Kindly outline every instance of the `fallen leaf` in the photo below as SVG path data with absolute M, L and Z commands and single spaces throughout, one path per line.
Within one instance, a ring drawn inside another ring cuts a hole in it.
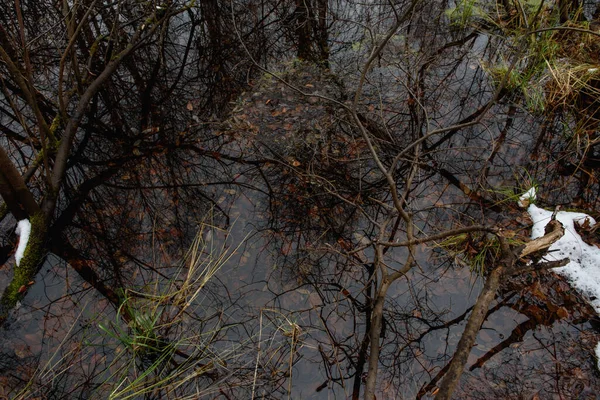
M 556 311 L 556 315 L 562 319 L 567 318 L 568 316 L 568 312 L 565 307 L 561 307 Z

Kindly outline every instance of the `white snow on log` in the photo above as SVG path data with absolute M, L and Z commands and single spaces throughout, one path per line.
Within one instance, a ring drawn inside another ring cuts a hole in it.
M 566 258 L 570 260 L 566 266 L 552 270 L 564 276 L 574 288 L 585 294 L 597 313 L 600 314 L 600 248 L 585 243 L 575 229 L 575 223 L 581 226 L 588 224 L 589 228 L 597 224 L 593 217 L 583 213 L 561 211 L 556 214 L 556 218 L 565 227 L 565 234 L 556 242 L 551 245 L 543 260 L 548 261 L 560 260 Z M 551 219 L 553 212 L 542 209 L 533 204 L 528 207 L 528 212 L 533 220 L 532 239 L 544 236 L 545 227 Z
M 19 221 L 17 227 L 15 231 L 19 236 L 19 243 L 15 255 L 16 264 L 18 267 L 23 256 L 28 243 L 31 230 L 31 223 L 26 219 Z

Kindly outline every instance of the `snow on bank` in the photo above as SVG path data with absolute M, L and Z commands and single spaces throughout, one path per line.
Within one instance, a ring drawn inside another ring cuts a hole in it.
M 583 213 L 567 212 L 561 211 L 556 214 L 556 219 L 561 222 L 565 230 L 565 234 L 556 242 L 552 244 L 543 259 L 547 261 L 561 260 L 568 257 L 569 262 L 566 266 L 552 270 L 566 277 L 572 286 L 587 296 L 596 313 L 600 314 L 600 248 L 585 243 L 575 229 L 575 223 L 581 226 L 594 226 L 597 222 L 590 216 Z M 545 228 L 552 218 L 553 212 L 542 209 L 533 204 L 528 204 L 537 198 L 534 187 L 521 196 L 518 203 L 522 208 L 529 205 L 527 210 L 534 224 L 532 228 L 532 240 L 545 235 Z M 595 349 L 596 356 L 598 360 L 597 366 L 600 371 L 600 342 Z
M 15 231 L 19 237 L 19 243 L 15 255 L 16 264 L 18 267 L 23 256 L 28 243 L 31 230 L 31 223 L 26 219 L 19 221 L 17 227 Z
M 557 213 L 556 218 L 565 227 L 565 234 L 549 248 L 548 253 L 544 256 L 544 260 L 551 261 L 569 258 L 570 262 L 566 266 L 554 269 L 554 271 L 566 277 L 573 287 L 584 293 L 589 299 L 596 312 L 600 315 L 600 248 L 585 243 L 575 229 L 575 222 L 579 225 L 589 224 L 589 226 L 593 226 L 597 223 L 593 218 L 584 213 L 566 212 L 562 211 Z M 527 209 L 534 223 L 532 230 L 532 239 L 543 236 L 545 227 L 551 219 L 553 212 L 542 209 L 531 203 Z

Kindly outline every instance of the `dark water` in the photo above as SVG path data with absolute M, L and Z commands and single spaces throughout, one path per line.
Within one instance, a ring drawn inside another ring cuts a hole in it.
M 207 8 L 179 16 L 169 33 L 168 60 L 159 64 L 155 48 L 132 58 L 136 64 L 119 71 L 98 112 L 81 131 L 99 139 L 85 146 L 87 165 L 69 172 L 73 190 L 126 153 L 139 156 L 93 190 L 62 233 L 94 267 L 104 283 L 128 300 L 119 309 L 57 255 L 49 254 L 37 278 L 1 330 L 0 398 L 239 398 L 348 399 L 367 375 L 364 343 L 377 276 L 373 275 L 373 249 L 367 245 L 389 214 L 390 191 L 344 104 L 352 100 L 373 39 L 382 36 L 393 21 L 391 9 L 346 2 L 331 4 L 330 71 L 293 59 L 296 46 L 282 8 L 264 2 L 260 20 L 255 7 L 236 3 L 235 14 L 210 14 Z M 598 209 L 597 180 L 581 181 L 589 170 L 560 174 L 560 166 L 576 164 L 575 122 L 532 112 L 516 93 L 510 93 L 496 102 L 476 125 L 437 134 L 399 160 L 395 171 L 399 192 L 407 191 L 407 205 L 420 236 L 463 225 L 482 224 L 501 226 L 527 236 L 530 222 L 509 196 L 537 182 L 543 206 L 582 204 L 591 212 Z M 495 87 L 488 65 L 507 61 L 513 50 L 509 39 L 451 28 L 444 17 L 445 5 L 422 5 L 399 30 L 369 72 L 358 107 L 383 163 L 388 167 L 396 154 L 428 132 L 466 121 L 493 98 Z M 455 398 L 594 398 L 599 382 L 593 350 L 598 340 L 596 317 L 584 300 L 552 274 L 533 274 L 506 279 L 480 332 Z M 433 244 L 416 246 L 415 266 L 392 286 L 385 303 L 377 399 L 427 398 L 433 393 L 455 349 L 484 279 L 469 270 L 464 257 L 453 255 Z M 387 251 L 385 262 L 390 269 L 400 269 L 408 257 L 406 248 Z M 148 87 L 148 100 L 128 84 L 135 68 Z M 187 31 L 195 17 L 223 15 L 203 22 L 206 32 Z M 197 273 L 186 280 L 193 248 L 199 249 Z M 0 271 L 1 290 L 12 275 L 10 260 Z M 484 196 L 486 202 L 477 201 L 455 182 L 459 181 Z M 250 54 L 284 81 L 260 70 L 250 60 Z M 198 40 L 186 57 L 180 46 Z M 201 273 L 206 266 L 217 266 L 209 278 Z M 157 382 L 166 389 L 143 392 Z M 239 45 L 240 35 L 247 42 L 249 54 Z M 186 61 L 179 81 L 174 71 Z M 402 240 L 405 228 L 401 225 L 395 237 Z M 159 65 L 161 74 L 153 75 L 151 65 Z M 4 220 L 7 232 L 14 221 Z M 64 210 L 72 198 L 65 194 Z M 361 28 L 372 25 L 374 34 Z

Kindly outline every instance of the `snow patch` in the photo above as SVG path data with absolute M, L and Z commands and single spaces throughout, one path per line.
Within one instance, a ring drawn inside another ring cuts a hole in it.
M 543 260 L 552 261 L 569 258 L 569 262 L 566 266 L 554 269 L 554 271 L 566 277 L 573 287 L 585 294 L 589 299 L 596 312 L 600 315 L 600 248 L 585 243 L 575 229 L 575 222 L 579 225 L 588 224 L 593 227 L 597 222 L 592 217 L 584 213 L 568 212 L 561 211 L 556 214 L 556 218 L 564 226 L 565 234 L 556 242 L 551 245 Z M 533 204 L 528 207 L 528 212 L 533 220 L 532 239 L 544 236 L 546 225 L 550 222 L 553 212 L 542 209 Z
M 527 192 L 520 196 L 518 203 L 519 206 L 524 208 L 525 207 L 532 203 L 536 200 L 536 191 L 535 187 L 531 187 Z
M 561 222 L 565 230 L 565 234 L 557 241 L 551 245 L 543 259 L 545 261 L 553 261 L 568 258 L 569 262 L 566 266 L 554 269 L 554 271 L 565 277 L 573 287 L 587 296 L 596 313 L 600 314 L 600 248 L 585 243 L 575 229 L 575 224 L 590 227 L 596 225 L 596 221 L 589 215 L 582 213 L 560 211 L 556 213 L 556 219 Z M 529 205 L 527 210 L 533 222 L 531 238 L 535 239 L 544 236 L 546 225 L 551 221 L 553 212 L 542 209 L 533 204 L 528 205 L 535 200 L 536 193 L 533 187 L 520 197 L 518 204 L 522 207 Z M 600 342 L 595 346 L 595 353 L 597 360 L 597 367 L 600 371 Z
M 28 243 L 31 230 L 31 223 L 26 219 L 19 221 L 17 227 L 15 231 L 19 237 L 19 243 L 15 255 L 16 264 L 18 267 L 23 256 Z

